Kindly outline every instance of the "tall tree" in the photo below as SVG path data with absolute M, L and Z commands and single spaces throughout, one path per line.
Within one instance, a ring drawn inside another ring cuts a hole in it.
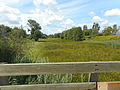
M 83 30 L 87 30 L 88 29 L 87 25 L 84 25 L 83 28 Z
M 62 33 L 63 37 L 62 35 L 62 39 L 65 38 L 63 39 L 69 40 L 80 41 L 84 40 L 84 35 L 82 30 L 81 27 L 75 27 L 73 28 L 72 28 L 63 32 Z
M 103 30 L 103 35 L 108 36 L 106 35 L 111 35 L 112 33 L 112 29 L 113 31 L 112 27 L 108 27 Z
M 99 32 L 100 28 L 100 27 L 98 23 L 94 23 L 92 29 L 94 30 L 98 30 Z
M 112 33 L 114 36 L 117 32 L 118 30 L 117 24 L 114 24 L 113 27 Z
M 92 34 L 91 32 L 92 36 L 97 36 L 99 33 L 100 27 L 98 23 L 94 23 L 92 29 Z
M 39 23 L 38 24 L 35 20 L 29 19 L 27 25 L 28 23 L 28 25 L 30 28 L 29 32 L 30 30 L 31 34 L 30 38 L 36 40 L 34 41 L 38 41 L 38 40 L 41 36 L 42 34 L 40 30 L 42 29 Z
M 84 39 L 84 35 L 82 30 L 81 27 L 75 27 L 77 28 L 73 28 L 74 33 L 73 36 L 73 40 L 78 41 L 83 41 Z

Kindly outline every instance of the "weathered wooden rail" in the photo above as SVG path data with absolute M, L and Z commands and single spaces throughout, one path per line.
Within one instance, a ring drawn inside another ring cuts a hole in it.
M 0 76 L 10 76 L 27 75 L 31 75 L 48 74 L 64 74 L 85 73 L 93 73 L 110 72 L 120 72 L 120 62 L 118 61 L 113 61 L 115 62 L 110 61 L 108 62 L 78 62 L 62 63 L 33 63 L 11 64 L 0 64 Z M 79 90 L 83 89 L 96 90 L 96 82 L 88 82 L 86 83 L 74 83 L 58 84 L 45 84 L 29 85 L 14 85 L 4 86 L 0 86 L 0 90 Z

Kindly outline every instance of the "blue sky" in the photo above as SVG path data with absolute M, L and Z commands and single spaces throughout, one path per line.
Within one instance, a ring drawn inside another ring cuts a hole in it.
M 42 27 L 42 32 L 46 33 L 47 34 L 51 34 L 61 32 L 65 30 L 73 27 L 78 26 L 88 25 L 89 28 L 91 28 L 94 21 L 100 24 L 101 25 L 101 29 L 102 31 L 104 27 L 111 26 L 114 24 L 118 24 L 119 27 L 120 23 L 120 0 L 0 0 L 0 20 L 0 24 L 4 24 L 12 27 L 16 26 L 20 26 L 22 25 L 25 29 L 29 28 L 27 25 L 27 20 L 29 19 L 33 19 L 37 21 Z

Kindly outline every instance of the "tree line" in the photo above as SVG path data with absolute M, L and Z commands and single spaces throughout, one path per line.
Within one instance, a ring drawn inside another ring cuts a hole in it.
M 4 25 L 0 25 L 0 38 L 29 38 L 27 39 L 38 41 L 40 37 L 41 38 L 47 38 L 47 35 L 41 32 L 41 28 L 42 29 L 39 23 L 38 24 L 35 20 L 29 19 L 27 25 L 28 25 L 30 29 L 28 29 L 28 32 L 30 32 L 30 34 L 28 34 L 27 35 L 26 30 L 24 30 L 22 26 L 20 27 L 16 27 L 12 28 Z
M 99 24 L 97 23 L 93 23 L 93 25 L 91 29 L 88 29 L 88 26 L 86 25 L 83 26 L 83 28 L 79 27 L 75 27 L 64 31 L 61 33 L 57 33 L 49 35 L 50 38 L 59 38 L 68 40 L 81 41 L 86 39 L 84 38 L 91 38 L 97 36 L 103 36 L 112 35 L 116 35 L 116 33 L 117 33 L 119 29 L 117 25 L 117 24 L 112 25 L 114 26 L 109 26 L 105 28 L 104 27 L 104 31 L 103 29 L 101 33 L 100 31 L 100 27 L 101 28 Z
M 21 27 L 17 27 L 11 28 L 7 26 L 3 25 L 0 25 L 0 37 L 9 38 L 30 38 L 28 39 L 38 41 L 40 37 L 41 38 L 45 38 L 44 39 L 49 37 L 50 38 L 59 38 L 63 39 L 68 40 L 80 41 L 85 40 L 86 37 L 89 38 L 97 36 L 115 35 L 116 35 L 117 31 L 118 33 L 118 28 L 117 24 L 115 24 L 112 26 L 111 26 L 104 28 L 105 29 L 101 31 L 103 32 L 100 32 L 100 28 L 101 28 L 99 24 L 97 23 L 93 23 L 93 25 L 91 29 L 90 28 L 89 30 L 87 25 L 85 25 L 81 28 L 82 27 L 74 27 L 70 29 L 66 30 L 61 33 L 56 33 L 52 35 L 49 35 L 49 36 L 41 32 L 42 26 L 41 28 L 40 24 L 35 21 L 36 20 L 29 19 L 27 24 L 29 27 L 28 32 L 30 32 L 29 36 L 27 33 L 26 35 L 26 31 L 22 28 L 22 25 Z
M 68 40 L 80 41 L 84 40 L 84 35 L 81 27 L 75 27 L 73 28 L 72 28 L 68 30 L 64 31 L 61 33 L 57 33 L 53 35 L 50 35 L 47 37 L 52 38 L 59 38 L 63 39 Z

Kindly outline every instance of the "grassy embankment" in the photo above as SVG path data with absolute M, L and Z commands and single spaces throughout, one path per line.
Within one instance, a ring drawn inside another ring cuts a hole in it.
M 89 40 L 83 41 L 74 41 L 58 39 L 52 38 L 54 39 L 43 39 L 39 41 L 41 42 L 35 42 L 32 47 L 29 51 L 29 53 L 33 61 L 34 59 L 34 62 L 37 58 L 37 61 L 39 57 L 46 58 L 50 61 L 48 62 L 79 62 L 96 61 L 119 61 L 120 59 L 120 36 L 100 36 Z M 115 74 L 113 73 L 110 74 L 101 74 L 101 76 L 100 80 L 104 81 L 109 80 L 120 80 L 120 74 L 118 73 Z M 107 77 L 105 76 L 107 75 Z

